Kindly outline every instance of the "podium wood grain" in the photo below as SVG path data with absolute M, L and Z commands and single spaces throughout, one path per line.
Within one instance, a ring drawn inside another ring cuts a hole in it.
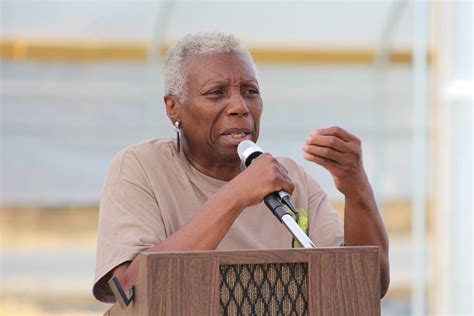
M 218 315 L 220 299 L 219 265 L 285 263 L 306 262 L 308 266 L 308 315 L 380 315 L 380 294 L 379 255 L 377 247 L 341 247 L 334 248 L 300 249 L 253 251 L 222 251 L 163 253 L 145 253 L 140 255 L 138 280 L 136 286 L 136 298 L 126 309 L 121 309 L 120 304 L 115 304 L 104 314 L 108 316 L 149 315 Z

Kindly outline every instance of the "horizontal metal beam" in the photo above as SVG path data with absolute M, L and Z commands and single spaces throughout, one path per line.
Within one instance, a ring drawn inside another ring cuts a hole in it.
M 108 43 L 104 42 L 96 43 L 79 43 L 45 42 L 17 40 L 0 41 L 0 59 L 11 60 L 63 61 L 63 60 L 87 62 L 105 60 L 146 62 L 149 45 L 142 43 Z M 262 46 L 257 45 L 248 47 L 255 61 L 261 63 L 332 64 L 358 64 L 369 65 L 374 63 L 377 55 L 377 48 L 365 48 L 349 49 L 318 47 L 298 47 L 286 48 L 275 46 Z M 395 64 L 410 64 L 412 60 L 412 53 L 408 50 L 391 50 L 388 54 L 388 62 Z M 169 48 L 170 42 L 162 46 L 161 55 Z M 426 52 L 429 60 L 431 52 Z

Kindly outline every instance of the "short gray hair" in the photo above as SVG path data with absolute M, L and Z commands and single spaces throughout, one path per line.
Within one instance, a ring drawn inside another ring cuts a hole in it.
M 234 35 L 220 32 L 206 32 L 202 33 L 188 34 L 172 45 L 163 58 L 163 73 L 164 77 L 165 93 L 169 95 L 173 95 L 179 98 L 182 103 L 187 99 L 186 86 L 187 74 L 185 69 L 187 60 L 191 55 L 230 53 L 239 53 L 248 56 L 256 75 L 256 68 L 249 51 Z

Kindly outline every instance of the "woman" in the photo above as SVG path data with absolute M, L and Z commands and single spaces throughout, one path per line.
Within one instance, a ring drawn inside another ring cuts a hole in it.
M 164 59 L 165 95 L 164 100 L 168 117 L 177 130 L 178 140 L 157 139 L 127 148 L 115 157 L 108 172 L 101 196 L 96 272 L 93 292 L 97 299 L 111 303 L 114 299 L 106 281 L 115 274 L 126 290 L 135 283 L 137 275 L 137 255 L 143 251 L 157 252 L 226 249 L 270 249 L 291 247 L 292 236 L 264 206 L 263 197 L 271 192 L 283 190 L 292 194 L 293 202 L 309 219 L 308 235 L 318 246 L 361 245 L 375 245 L 380 247 L 382 297 L 388 288 L 388 238 L 362 164 L 360 140 L 338 127 L 314 131 L 309 135 L 303 150 L 304 158 L 322 166 L 331 172 L 337 187 L 346 197 L 344 225 L 330 205 L 325 194 L 317 183 L 299 165 L 287 158 L 275 158 L 268 154 L 262 155 L 244 170 L 235 149 L 242 140 L 257 141 L 263 104 L 253 62 L 249 52 L 231 35 L 219 33 L 206 33 L 186 36 L 169 49 Z

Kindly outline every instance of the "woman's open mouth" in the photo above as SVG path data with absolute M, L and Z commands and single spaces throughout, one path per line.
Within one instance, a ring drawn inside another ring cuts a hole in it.
M 249 139 L 251 139 L 251 135 L 253 134 L 250 130 L 236 129 L 234 130 L 230 130 L 226 131 L 220 135 L 226 140 L 226 141 L 234 145 L 238 145 L 241 141 Z
M 231 137 L 232 138 L 242 138 L 250 134 L 251 133 L 245 132 L 232 132 L 227 135 Z

